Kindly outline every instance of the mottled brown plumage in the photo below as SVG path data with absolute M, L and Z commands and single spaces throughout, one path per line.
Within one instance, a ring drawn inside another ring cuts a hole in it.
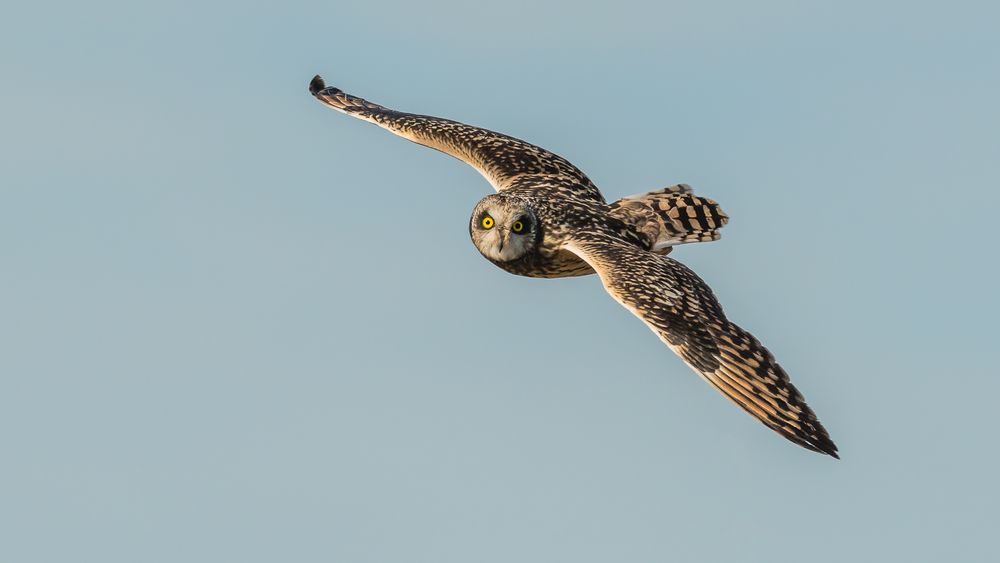
M 677 244 L 717 240 L 728 218 L 714 201 L 693 195 L 689 187 L 681 184 L 624 198 L 609 205 L 594 184 L 581 171 L 560 156 L 512 137 L 449 120 L 395 111 L 326 86 L 317 75 L 310 85 L 310 92 L 323 103 L 339 111 L 376 124 L 414 142 L 445 152 L 476 168 L 499 192 L 482 199 L 470 218 L 470 235 L 478 250 L 491 262 L 511 273 L 534 277 L 568 277 L 597 272 L 609 294 L 646 324 L 658 337 L 696 372 L 738 406 L 787 439 L 809 449 L 837 457 L 837 447 L 769 351 L 750 334 L 728 320 L 710 288 L 687 267 L 665 256 Z
M 389 109 L 325 85 L 317 75 L 310 84 L 310 92 L 323 103 L 339 111 L 376 124 L 404 138 L 453 156 L 475 168 L 499 191 L 510 188 L 526 175 L 544 175 L 550 185 L 556 185 L 576 197 L 604 202 L 603 197 L 595 185 L 578 169 L 566 160 L 546 150 L 509 136 L 445 119 L 401 112 Z
M 718 230 L 728 222 L 728 217 L 714 200 L 694 195 L 686 184 L 678 184 L 659 190 L 625 197 L 609 206 L 609 214 L 621 219 L 643 234 L 649 242 L 650 250 L 664 255 L 670 252 L 674 245 L 692 242 L 706 242 L 720 239 Z
M 809 449 L 837 457 L 837 449 L 824 428 L 771 354 L 756 338 L 728 320 L 710 288 L 693 272 L 682 264 L 665 256 L 657 256 L 606 234 L 582 233 L 572 237 L 565 247 L 579 255 L 598 272 L 608 293 L 640 319 L 694 370 L 729 399 L 769 427 L 790 440 Z

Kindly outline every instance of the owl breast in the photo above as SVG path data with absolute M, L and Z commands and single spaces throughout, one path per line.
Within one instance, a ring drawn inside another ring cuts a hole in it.
M 594 273 L 593 269 L 585 262 L 573 253 L 563 250 L 552 250 L 542 247 L 516 260 L 504 262 L 489 260 L 497 266 L 512 274 L 530 277 L 547 278 L 573 277 L 586 275 Z

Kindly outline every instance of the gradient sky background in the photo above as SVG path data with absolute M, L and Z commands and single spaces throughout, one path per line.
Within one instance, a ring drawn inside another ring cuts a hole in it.
M 387 2 L 374 3 L 24 2 L 8 6 L 0 23 L 0 444 L 0 560 L 7 562 L 321 562 L 996 561 L 1000 501 L 997 402 L 998 239 L 993 223 L 1000 198 L 1000 12 L 992 2 L 630 2 L 574 8 L 567 2 Z M 509 133 L 556 151 L 582 167 L 610 199 L 682 181 L 719 202 L 732 218 L 720 242 L 679 248 L 674 254 L 712 284 L 731 318 L 753 332 L 775 353 L 841 447 L 841 462 L 794 447 L 725 401 L 604 292 L 597 279 L 535 280 L 510 276 L 482 259 L 467 237 L 468 215 L 490 186 L 461 163 L 324 108 L 306 93 L 314 73 L 351 92 L 399 109 L 445 116 Z

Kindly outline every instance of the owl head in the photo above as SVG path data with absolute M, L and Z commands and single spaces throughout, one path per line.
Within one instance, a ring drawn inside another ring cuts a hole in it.
M 518 259 L 535 250 L 541 237 L 541 230 L 536 213 L 526 201 L 516 197 L 495 194 L 483 198 L 477 205 L 471 216 L 470 225 L 470 234 L 476 248 L 487 258 L 496 262 L 506 262 Z

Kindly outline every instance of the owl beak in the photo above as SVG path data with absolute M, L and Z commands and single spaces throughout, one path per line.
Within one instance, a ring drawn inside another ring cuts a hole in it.
M 500 231 L 498 239 L 499 239 L 499 250 L 503 251 L 502 250 L 504 246 L 509 240 L 509 231 L 505 229 Z

